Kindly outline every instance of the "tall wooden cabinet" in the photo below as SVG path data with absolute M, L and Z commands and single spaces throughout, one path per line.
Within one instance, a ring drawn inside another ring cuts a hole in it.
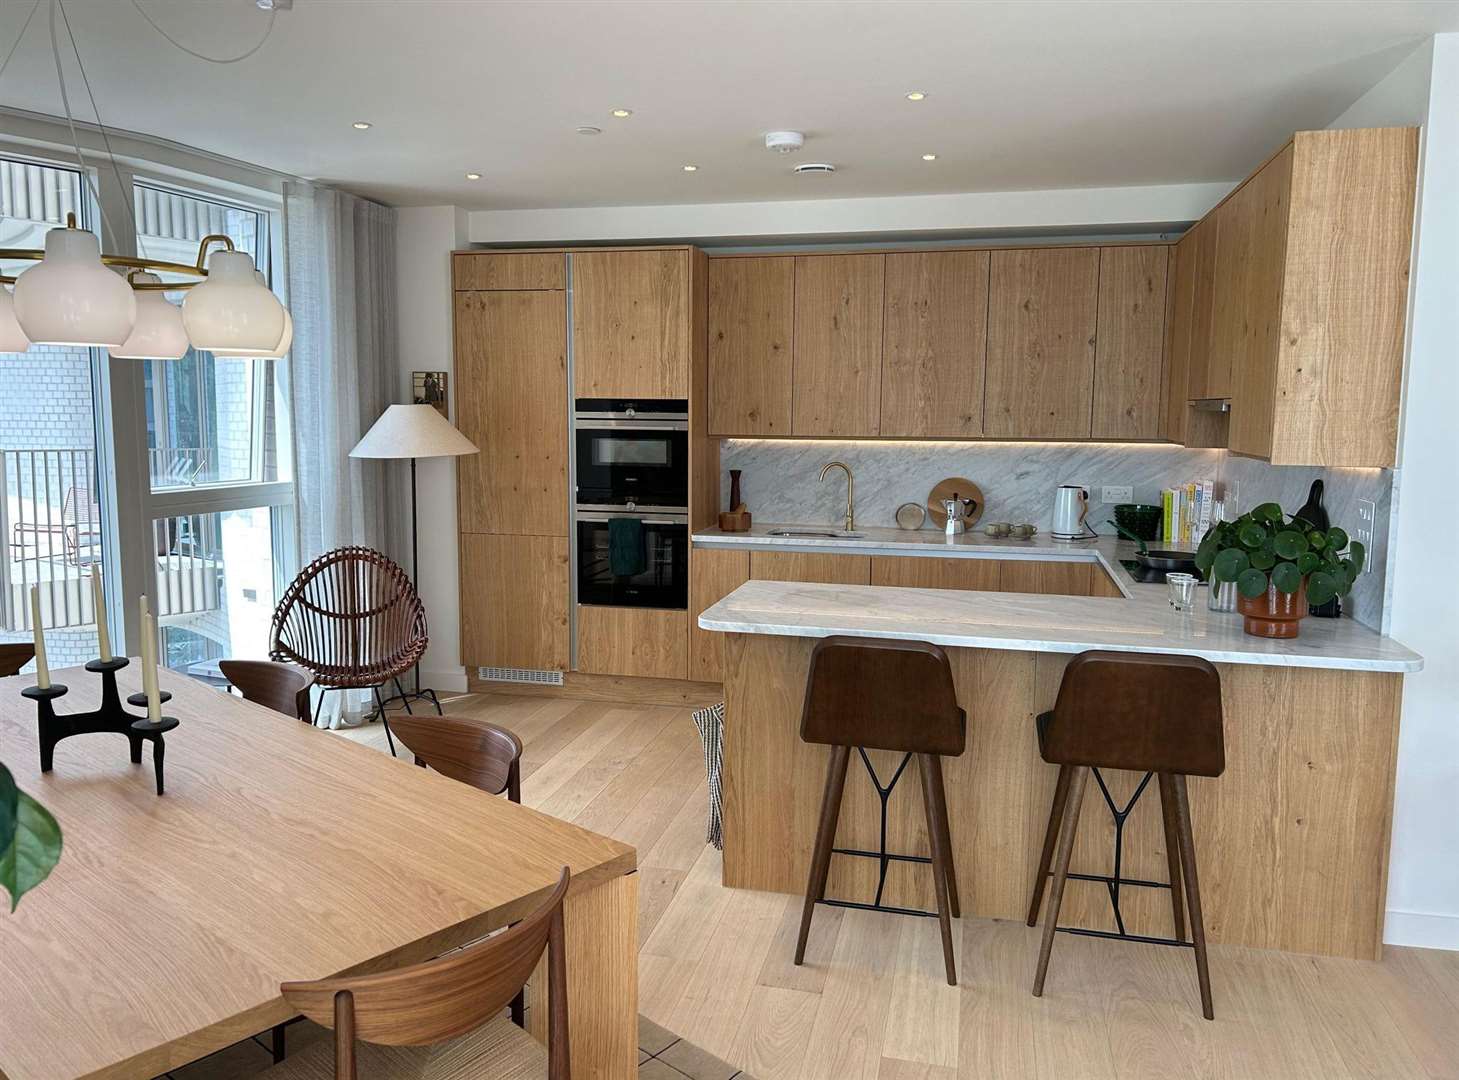
M 571 268 L 573 296 L 574 397 L 688 398 L 691 358 L 690 316 L 691 304 L 691 252 L 684 248 L 573 252 Z
M 874 436 L 879 434 L 882 351 L 884 256 L 878 253 L 795 257 L 795 329 L 792 426 L 795 435 L 838 436 Z

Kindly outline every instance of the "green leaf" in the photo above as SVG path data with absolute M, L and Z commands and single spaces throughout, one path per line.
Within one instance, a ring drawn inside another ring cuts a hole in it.
M 1317 571 L 1311 575 L 1308 581 L 1307 596 L 1310 606 L 1319 606 L 1328 602 L 1338 595 L 1340 590 L 1338 579 L 1335 575 L 1327 571 Z
M 1289 595 L 1295 594 L 1302 585 L 1303 577 L 1293 562 L 1283 562 L 1276 565 L 1271 572 L 1271 583 L 1279 592 Z
M 1275 534 L 1273 539 L 1274 551 L 1277 557 L 1286 560 L 1294 560 L 1300 555 L 1307 552 L 1310 547 L 1306 537 L 1300 532 L 1293 530 L 1285 530 Z
M 1327 534 L 1327 541 L 1333 551 L 1339 552 L 1348 546 L 1349 541 L 1349 537 L 1346 531 L 1338 527 L 1332 527 Z
M 8 849 L 14 838 L 16 826 L 19 792 L 12 775 L 4 765 L 0 762 L 0 851 Z
M 1275 566 L 1277 561 L 1276 556 L 1271 552 L 1264 549 L 1250 553 L 1250 565 L 1258 570 L 1269 571 Z
M 1249 567 L 1250 563 L 1246 552 L 1239 548 L 1227 548 L 1215 556 L 1212 566 L 1217 581 L 1236 581 L 1240 574 Z
M 11 842 L 0 853 L 0 884 L 11 896 L 11 911 L 15 910 L 21 897 L 44 880 L 59 860 L 62 848 L 61 830 L 55 819 L 45 808 L 24 792 L 18 792 L 17 809 Z
M 1239 575 L 1236 580 L 1238 592 L 1243 596 L 1249 599 L 1253 599 L 1263 595 L 1267 592 L 1269 585 L 1267 574 L 1253 568 L 1248 568 Z
M 1275 524 L 1279 524 L 1283 521 L 1284 515 L 1280 505 L 1274 502 L 1268 502 L 1258 506 L 1251 511 L 1251 516 L 1258 521 L 1263 520 Z
M 1247 548 L 1252 549 L 1260 548 L 1267 535 L 1266 529 L 1254 522 L 1250 522 L 1240 527 L 1238 538 L 1241 544 Z
M 1311 551 L 1306 551 L 1296 557 L 1295 564 L 1299 572 L 1305 576 L 1317 569 L 1322 563 L 1321 556 Z
M 1327 539 L 1326 534 L 1319 530 L 1313 529 L 1307 533 L 1307 540 L 1312 550 L 1321 551 L 1327 546 Z
M 1348 548 L 1348 558 L 1353 564 L 1357 572 L 1361 572 L 1366 560 L 1366 548 L 1364 544 L 1358 541 L 1352 541 Z
M 1340 591 L 1344 595 L 1350 590 L 1360 572 L 1358 565 L 1349 559 L 1345 559 L 1340 562 L 1335 576 L 1340 577 L 1340 582 L 1343 586 Z

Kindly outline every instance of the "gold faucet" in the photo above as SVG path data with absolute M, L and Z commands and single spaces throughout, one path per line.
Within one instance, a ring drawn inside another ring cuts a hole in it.
M 830 469 L 838 467 L 845 472 L 847 483 L 847 506 L 845 518 L 845 532 L 854 532 L 854 481 L 851 469 L 843 461 L 835 460 L 826 464 L 820 472 L 819 479 L 823 482 Z

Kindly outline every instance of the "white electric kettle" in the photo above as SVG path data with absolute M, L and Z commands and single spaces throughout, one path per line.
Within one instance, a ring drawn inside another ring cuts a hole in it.
M 1088 490 L 1076 485 L 1062 485 L 1056 490 L 1051 535 L 1058 540 L 1077 540 L 1090 538 L 1095 534 L 1084 525 L 1088 509 Z

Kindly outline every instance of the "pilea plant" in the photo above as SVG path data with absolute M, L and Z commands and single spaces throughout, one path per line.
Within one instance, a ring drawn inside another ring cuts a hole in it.
M 1308 603 L 1315 607 L 1348 593 L 1362 568 L 1366 554 L 1364 545 L 1349 538 L 1347 531 L 1336 527 L 1321 531 L 1303 519 L 1285 514 L 1277 503 L 1263 503 L 1233 522 L 1218 522 L 1203 536 L 1195 560 L 1199 569 L 1213 582 L 1235 582 L 1239 594 L 1251 600 L 1261 596 L 1271 588 L 1288 595 L 1298 592 L 1306 580 Z
M 24 893 L 39 884 L 48 875 L 59 859 L 62 845 L 61 831 L 53 816 L 33 798 L 18 790 L 11 772 L 0 762 L 0 885 L 9 895 L 12 912 Z

